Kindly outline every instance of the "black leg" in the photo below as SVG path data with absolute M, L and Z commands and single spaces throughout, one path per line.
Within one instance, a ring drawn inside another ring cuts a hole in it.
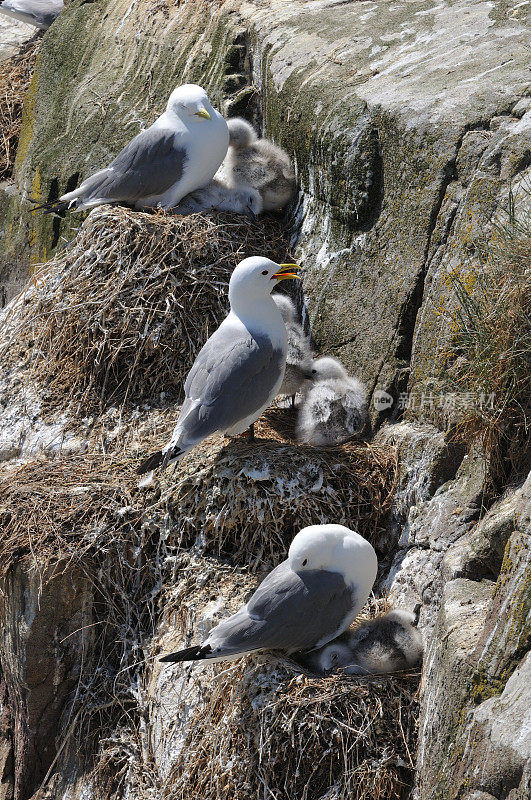
M 249 441 L 253 441 L 255 440 L 254 429 L 254 423 L 252 423 L 249 427 Z
M 291 406 L 293 410 L 295 407 L 295 395 L 294 393 L 291 397 Z

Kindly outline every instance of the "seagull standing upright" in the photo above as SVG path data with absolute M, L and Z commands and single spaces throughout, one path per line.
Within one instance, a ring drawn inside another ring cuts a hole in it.
M 162 450 L 153 454 L 142 463 L 137 471 L 142 474 L 180 459 L 201 441 L 216 432 L 236 435 L 252 427 L 253 423 L 270 404 L 277 394 L 283 380 L 286 362 L 287 340 L 286 330 L 281 314 L 271 296 L 272 289 L 279 281 L 299 277 L 292 271 L 299 266 L 292 264 L 278 264 L 266 258 L 255 256 L 242 260 L 233 271 L 229 284 L 230 313 L 201 349 L 185 381 L 185 398 L 178 421 L 170 441 Z

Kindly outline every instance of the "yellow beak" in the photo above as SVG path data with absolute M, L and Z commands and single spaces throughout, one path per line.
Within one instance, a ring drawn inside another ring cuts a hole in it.
M 300 269 L 301 267 L 295 264 L 280 264 L 281 269 L 270 278 L 278 281 L 288 279 L 300 279 L 300 276 L 291 271 Z
M 196 112 L 195 111 L 195 115 L 201 118 L 211 120 L 211 117 L 207 110 L 201 107 L 200 111 Z

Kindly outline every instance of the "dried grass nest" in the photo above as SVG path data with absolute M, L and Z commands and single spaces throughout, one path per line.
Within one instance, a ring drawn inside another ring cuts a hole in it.
M 277 563 L 279 553 L 284 553 L 297 532 L 307 525 L 335 522 L 355 529 L 373 544 L 381 556 L 385 556 L 390 546 L 385 521 L 395 495 L 398 477 L 398 457 L 396 448 L 363 442 L 353 442 L 337 447 L 315 447 L 294 442 L 295 413 L 291 409 L 271 408 L 255 424 L 255 441 L 251 442 L 243 436 L 232 439 L 214 436 L 197 447 L 177 466 L 173 475 L 170 469 L 163 479 L 163 494 L 171 521 L 171 539 L 188 548 L 199 537 L 210 550 L 220 555 L 230 555 L 234 563 Z
M 30 85 L 37 57 L 40 40 L 34 38 L 23 45 L 19 52 L 0 64 L 0 129 L 1 133 L 0 152 L 0 181 L 7 180 L 12 176 L 18 143 L 22 125 L 22 113 L 24 100 Z
M 79 563 L 86 557 L 87 562 L 94 553 L 107 549 L 111 543 L 115 548 L 120 541 L 131 542 L 135 531 L 140 531 L 142 510 L 139 500 L 131 460 L 97 453 L 83 453 L 52 459 L 40 458 L 14 468 L 3 469 L 0 473 L 0 575 L 6 574 L 13 565 L 25 557 L 41 570 L 48 563 L 56 563 L 61 560 L 76 559 Z
M 258 797 L 273 797 L 279 800 L 392 800 L 406 797 L 411 787 L 415 753 L 418 675 L 410 674 L 353 679 L 342 676 L 319 678 L 297 675 L 283 666 L 268 667 L 255 656 L 243 662 L 213 668 L 215 673 L 204 687 L 204 695 L 191 721 L 180 755 L 161 788 L 165 800 L 217 800 L 223 797 L 240 800 Z
M 224 564 L 219 581 L 236 578 L 239 589 L 254 581 L 250 572 L 284 556 L 292 533 L 315 514 L 344 513 L 357 518 L 364 533 L 376 523 L 372 507 L 394 468 L 384 453 L 359 444 L 327 451 L 290 445 L 288 430 L 266 416 L 258 426 L 259 441 L 252 444 L 241 438 L 228 443 L 229 454 L 217 460 L 223 440 L 195 456 L 216 464 L 204 487 L 207 505 L 204 509 L 193 498 L 205 476 L 192 480 L 196 462 L 184 462 L 169 485 L 161 483 L 148 493 L 137 490 L 134 457 L 89 452 L 52 459 L 39 459 L 16 468 L 5 466 L 0 472 L 0 529 L 1 575 L 24 556 L 42 569 L 44 564 L 61 559 L 65 570 L 74 559 L 95 581 L 97 640 L 92 648 L 97 670 L 90 664 L 82 677 L 72 732 L 95 757 L 95 776 L 102 787 L 118 785 L 109 772 L 132 783 L 132 750 L 136 751 L 140 797 L 245 799 L 263 794 L 267 786 L 278 800 L 294 798 L 400 798 L 411 779 L 417 678 L 408 675 L 366 679 L 309 677 L 290 664 L 255 662 L 252 657 L 230 665 L 213 665 L 214 679 L 204 684 L 204 696 L 187 730 L 183 755 L 163 782 L 143 757 L 142 732 L 143 709 L 131 695 L 130 684 L 144 680 L 145 662 L 137 647 L 151 641 L 162 609 L 169 614 L 168 604 L 159 591 L 173 580 L 184 589 L 185 602 L 179 602 L 180 624 L 188 627 L 198 599 L 186 582 L 186 562 L 190 554 L 179 549 L 189 544 L 194 531 L 205 531 L 204 546 L 209 552 L 238 552 L 248 566 L 244 575 Z M 293 471 L 288 494 L 255 472 L 261 459 Z M 295 477 L 300 466 L 316 463 L 321 489 L 308 498 Z M 217 527 L 211 499 L 217 472 L 223 510 Z M 194 523 L 185 542 L 175 531 L 176 520 L 186 531 L 190 514 Z M 240 500 L 225 490 L 225 481 L 239 481 Z M 151 431 L 140 448 L 154 448 L 157 434 Z M 235 502 L 235 515 L 239 529 L 231 522 L 230 503 Z M 385 507 L 391 494 L 388 486 L 379 501 Z M 364 479 L 367 494 L 355 500 Z
M 219 436 L 205 440 L 178 465 L 157 476 L 149 490 L 140 490 L 135 469 L 142 454 L 158 448 L 168 437 L 178 413 L 146 412 L 147 422 L 137 412 L 126 417 L 122 425 L 124 440 L 117 439 L 102 444 L 113 453 L 97 451 L 98 441 L 91 442 L 87 451 L 47 458 L 37 458 L 21 466 L 0 468 L 0 571 L 5 570 L 20 557 L 38 553 L 40 562 L 66 556 L 81 559 L 84 555 L 144 530 L 180 551 L 200 541 L 204 550 L 259 569 L 279 563 L 294 535 L 305 525 L 336 520 L 360 531 L 382 554 L 387 549 L 383 537 L 385 516 L 391 507 L 397 483 L 397 449 L 355 442 L 336 448 L 319 448 L 296 444 L 289 439 L 294 420 L 290 409 L 270 409 L 256 424 L 257 441 L 249 443 L 244 436 L 229 440 Z M 93 434 L 97 441 L 101 433 L 98 427 Z
M 95 404 L 101 407 L 165 394 L 170 400 L 179 398 L 188 369 L 202 345 L 228 311 L 227 286 L 231 272 L 243 257 L 260 254 L 282 262 L 287 256 L 285 234 L 280 223 L 268 217 L 255 221 L 227 214 L 176 216 L 163 212 L 143 213 L 120 207 L 103 206 L 91 213 L 81 226 L 74 240 L 35 273 L 30 286 L 13 305 L 0 326 L 0 357 L 6 364 L 25 359 L 31 375 L 44 387 L 47 406 L 63 407 L 71 401 L 79 411 Z

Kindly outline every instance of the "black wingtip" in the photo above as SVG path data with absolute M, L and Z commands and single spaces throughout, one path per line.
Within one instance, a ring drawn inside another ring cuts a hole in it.
M 174 447 L 173 449 L 164 451 L 158 451 L 150 456 L 144 461 L 140 465 L 137 469 L 137 474 L 143 474 L 153 470 L 160 466 L 164 469 L 172 462 L 180 457 L 184 451 L 178 447 Z
M 33 207 L 32 211 L 36 211 L 41 210 L 45 213 L 61 213 L 69 209 L 69 203 L 66 201 L 50 201 L 45 203 L 39 204 L 35 199 L 29 198 L 30 202 L 33 203 Z
M 157 451 L 141 463 L 137 469 L 137 474 L 141 475 L 153 470 L 157 468 L 162 463 L 163 459 L 163 455 L 162 451 Z
M 204 659 L 211 651 L 210 645 L 204 646 L 197 645 L 163 656 L 158 660 L 161 662 L 169 662 L 174 663 Z

